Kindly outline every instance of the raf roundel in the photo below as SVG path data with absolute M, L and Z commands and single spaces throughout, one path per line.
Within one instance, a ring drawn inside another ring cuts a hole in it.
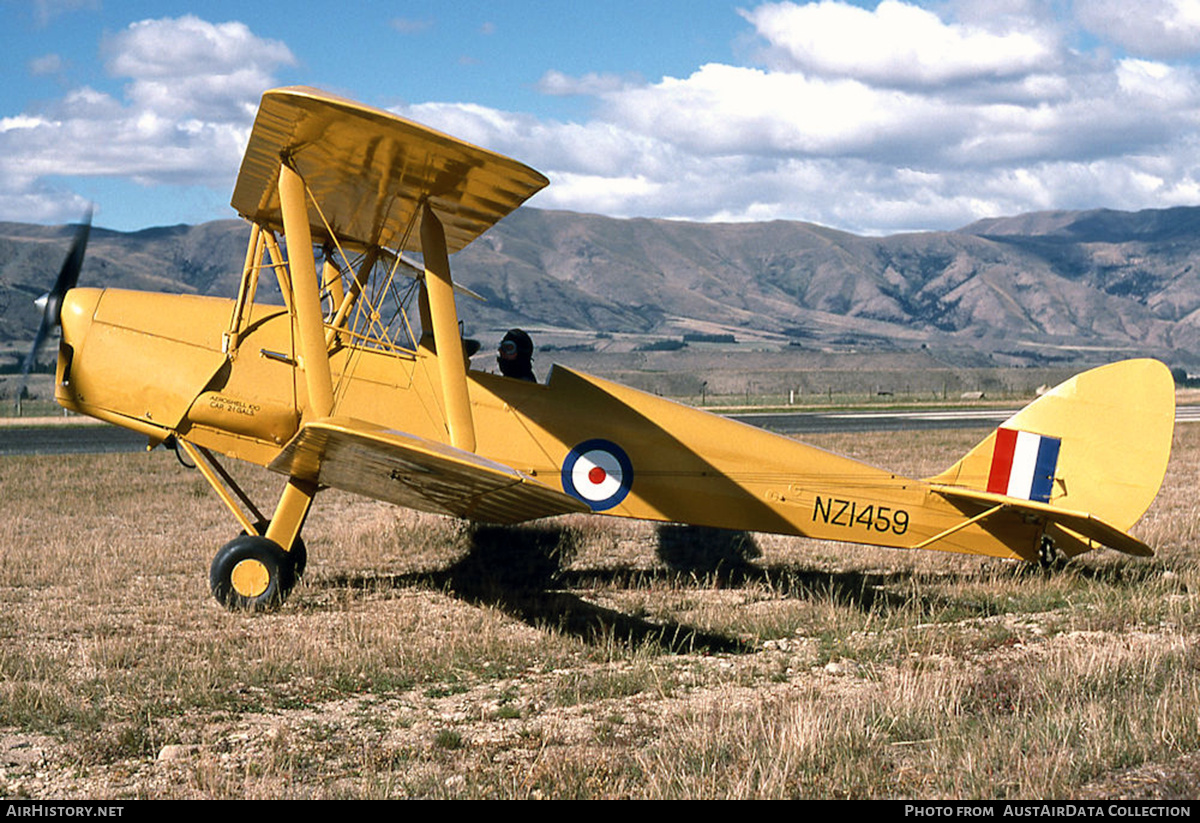
M 629 492 L 633 478 L 633 469 L 631 461 L 623 449 L 613 442 L 601 439 L 592 439 L 579 444 L 570 451 L 563 462 L 561 479 L 564 491 L 586 503 L 594 511 L 608 510 L 619 504 Z

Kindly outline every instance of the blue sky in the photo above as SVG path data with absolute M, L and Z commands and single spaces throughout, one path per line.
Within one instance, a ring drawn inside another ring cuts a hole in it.
M 944 0 L 940 2 L 652 2 L 561 3 L 524 0 L 443 3 L 119 2 L 111 0 L 0 0 L 5 83 L 0 85 L 0 219 L 48 223 L 74 220 L 95 200 L 97 225 L 122 229 L 232 217 L 228 202 L 258 96 L 275 85 L 310 84 L 389 109 L 527 162 L 553 180 L 532 205 L 606 214 L 725 221 L 795 219 L 871 234 L 958 227 L 979 218 L 1038 210 L 1104 207 L 1134 209 L 1200 204 L 1200 82 L 1200 3 L 1195 0 Z

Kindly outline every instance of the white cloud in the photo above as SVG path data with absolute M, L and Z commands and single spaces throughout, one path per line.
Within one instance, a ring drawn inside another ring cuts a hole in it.
M 48 204 L 59 198 L 58 216 L 72 219 L 79 211 L 79 198 L 65 194 L 43 182 L 45 178 L 67 176 L 125 177 L 144 184 L 196 184 L 226 187 L 236 173 L 261 92 L 275 84 L 273 74 L 279 67 L 294 64 L 295 58 L 283 43 L 257 37 L 242 23 L 212 24 L 190 15 L 182 18 L 140 21 L 105 39 L 104 48 L 110 73 L 128 79 L 122 99 L 87 87 L 78 88 L 39 112 L 29 112 L 0 121 L 0 188 L 7 193 L 0 201 L 0 212 L 24 219 L 52 211 Z
M 1200 155 L 1190 139 L 1199 107 L 1183 70 L 1124 63 L 1043 103 L 955 103 L 934 96 L 874 88 L 851 80 L 823 81 L 728 66 L 706 66 L 690 77 L 604 95 L 600 116 L 584 123 L 555 122 L 479 106 L 444 103 L 409 106 L 399 113 L 529 163 L 549 176 L 553 184 L 534 198 L 532 205 L 614 215 L 728 221 L 800 219 L 865 233 L 959 227 L 983 217 L 1055 208 L 1089 208 L 1102 205 L 1135 209 L 1196 202 L 1200 170 L 1191 159 Z M 1162 98 L 1147 102 L 1139 86 L 1157 75 Z M 790 96 L 765 92 L 789 88 Z
M 1069 21 L 1049 18 L 1044 5 L 1023 0 L 963 0 L 937 14 L 914 5 L 886 0 L 872 10 L 825 0 L 808 4 L 770 3 L 742 13 L 765 41 L 760 67 L 715 63 L 647 85 L 595 84 L 595 118 L 584 124 L 534 124 L 516 141 L 510 131 L 502 149 L 543 167 L 556 183 L 536 203 L 585 211 L 602 207 L 607 213 L 733 220 L 775 217 L 809 220 L 867 232 L 964 225 L 980 217 L 1038 209 L 1105 206 L 1140 208 L 1184 202 L 1198 190 L 1193 135 L 1200 124 L 1200 84 L 1192 67 L 1142 59 L 1113 60 L 1102 43 L 1088 53 L 1067 49 Z M 546 73 L 547 91 L 585 89 L 587 83 Z M 476 129 L 475 141 L 487 145 L 491 135 Z
M 605 95 L 605 115 L 629 128 L 702 154 L 744 153 L 758 155 L 853 156 L 866 152 L 894 158 L 922 151 L 933 131 L 952 135 L 962 127 L 944 116 L 955 107 L 895 89 L 875 88 L 856 80 L 811 78 L 803 74 L 710 64 L 684 79 L 668 78 L 656 85 Z
M 541 195 L 537 205 L 548 208 L 562 208 L 578 210 L 578 203 L 589 203 L 588 211 L 617 216 L 625 216 L 624 211 L 631 202 L 645 202 L 662 194 L 662 184 L 653 182 L 640 175 L 628 176 L 583 174 L 571 171 L 554 174 L 553 185 Z
M 628 216 L 674 217 L 701 220 L 802 219 L 866 233 L 964 225 L 981 217 L 1039 209 L 1096 207 L 1137 208 L 1195 202 L 1200 188 L 1200 86 L 1194 65 L 1177 57 L 1200 49 L 1190 14 L 1200 0 L 1152 0 L 1131 18 L 1115 0 L 1076 0 L 1072 7 L 1031 0 L 946 0 L 937 4 L 885 0 L 872 9 L 834 0 L 805 3 L 766 2 L 741 13 L 761 47 L 754 60 L 713 62 L 649 82 L 635 75 L 600 70 L 569 75 L 553 67 L 543 68 L 536 89 L 548 97 L 590 97 L 590 115 L 576 122 L 460 102 L 425 102 L 396 109 L 405 116 L 529 163 L 550 176 L 554 186 L 535 197 L 534 205 Z M 225 189 L 234 175 L 258 97 L 295 58 L 285 44 L 257 36 L 242 23 L 215 24 L 192 16 L 139 22 L 104 40 L 107 69 L 127 83 L 119 94 L 80 87 L 57 104 L 0 118 L 0 214 L 18 206 L 38 215 L 59 197 L 64 218 L 76 217 L 79 207 L 46 181 L 62 175 L 106 175 L 153 183 L 206 184 Z M 1063 8 L 1079 8 L 1083 25 L 1060 14 Z
M 57 54 L 51 53 L 30 60 L 28 67 L 31 74 L 35 76 L 42 76 L 58 74 L 65 67 L 65 62 L 61 56 Z
M 401 34 L 408 35 L 419 34 L 429 30 L 434 26 L 434 20 L 427 18 L 423 19 L 403 18 L 393 18 L 390 22 L 391 27 Z
M 238 22 L 215 24 L 188 15 L 180 18 L 139 21 L 131 24 L 123 31 L 108 37 L 104 47 L 109 54 L 108 69 L 115 75 L 142 79 L 159 78 L 175 78 L 189 74 L 222 75 L 248 67 L 272 66 L 293 62 L 294 58 L 284 43 L 256 37 L 245 24 Z
M 146 20 L 134 23 L 121 32 L 106 39 L 107 67 L 112 75 L 133 78 L 125 92 L 136 107 L 185 113 L 212 119 L 241 118 L 255 110 L 258 95 L 271 85 L 272 74 L 279 67 L 296 63 L 293 54 L 282 42 L 257 37 L 241 22 L 214 24 L 190 15 L 175 19 Z
M 813 73 L 821 76 L 850 77 L 882 86 L 910 87 L 1019 76 L 1052 67 L 1057 59 L 1057 47 L 1046 31 L 1014 29 L 998 33 L 980 27 L 947 23 L 931 11 L 896 0 L 883 0 L 873 12 L 847 3 L 826 0 L 800 5 L 789 2 L 766 4 L 742 13 L 771 45 L 768 51 L 773 68 Z
M 609 73 L 588 73 L 580 77 L 572 77 L 556 70 L 549 70 L 541 77 L 536 85 L 537 91 L 551 96 L 596 95 L 617 91 L 630 87 L 642 85 L 644 81 L 637 75 L 620 75 Z
M 100 8 L 100 0 L 34 0 L 33 5 L 34 15 L 39 25 L 43 26 L 47 25 L 58 16 L 81 9 L 96 10 Z
M 0 118 L 0 133 L 17 130 L 26 130 L 35 129 L 47 125 L 52 125 L 44 118 L 22 114 L 10 117 Z
M 1142 0 L 1132 3 L 1121 0 L 1076 0 L 1075 8 L 1081 22 L 1087 29 L 1138 56 L 1157 58 L 1170 58 L 1196 55 L 1200 48 L 1200 0 Z

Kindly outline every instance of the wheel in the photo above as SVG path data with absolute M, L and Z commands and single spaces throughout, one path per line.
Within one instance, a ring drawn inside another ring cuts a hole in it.
M 286 599 L 295 582 L 294 562 L 290 555 L 273 542 L 263 537 L 242 534 L 223 546 L 215 556 L 210 569 L 210 588 L 216 600 L 230 610 L 239 611 L 271 610 L 280 606 Z
M 295 580 L 299 580 L 306 568 L 307 560 L 306 546 L 302 538 L 297 535 L 288 554 L 292 559 Z M 259 535 L 265 536 L 270 524 L 270 520 L 260 520 L 255 523 L 255 528 Z M 243 535 L 248 534 L 243 531 Z
M 1055 543 L 1049 536 L 1043 535 L 1040 542 L 1039 549 L 1039 563 L 1042 568 L 1046 570 L 1052 570 L 1061 566 L 1064 561 Z

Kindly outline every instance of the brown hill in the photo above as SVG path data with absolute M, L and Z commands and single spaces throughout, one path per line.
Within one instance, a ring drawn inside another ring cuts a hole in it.
M 689 330 L 761 334 L 810 346 L 848 345 L 908 349 L 924 343 L 1008 354 L 1018 362 L 1046 362 L 1083 349 L 1100 351 L 1100 358 L 1141 351 L 1186 364 L 1200 363 L 1200 207 L 1130 213 L 1110 211 L 1040 213 L 978 222 L 958 231 L 863 237 L 800 222 L 705 224 L 521 209 L 455 258 L 456 276 L 489 302 L 461 301 L 466 327 L 480 334 L 509 325 L 678 337 Z M 81 283 L 168 291 L 233 295 L 249 229 L 240 221 L 219 221 L 196 226 L 176 226 L 126 233 L 94 229 Z M 32 335 L 37 315 L 28 303 L 50 284 L 69 242 L 70 228 L 0 223 L 0 344 L 12 347 Z

